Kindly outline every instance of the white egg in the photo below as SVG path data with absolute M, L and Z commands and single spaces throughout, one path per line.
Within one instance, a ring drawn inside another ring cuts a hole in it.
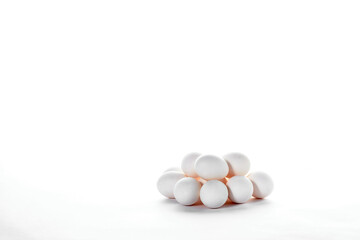
M 228 188 L 229 193 L 229 197 L 232 202 L 239 203 L 244 203 L 248 201 L 251 197 L 253 193 L 253 186 L 250 180 L 248 179 L 244 176 L 235 176 L 231 178 L 230 178 L 227 183 L 226 185 Z
M 174 194 L 175 198 L 180 204 L 185 205 L 192 205 L 199 201 L 200 195 L 200 193 L 201 183 L 196 180 L 196 179 L 190 177 L 186 177 L 181 179 L 175 184 L 174 190 Z
M 160 193 L 166 197 L 169 198 L 174 198 L 174 192 L 173 194 L 174 188 L 174 187 L 177 181 L 185 177 L 183 173 L 176 171 L 170 171 L 163 173 L 163 175 L 158 179 L 157 183 L 157 187 Z
M 220 157 L 213 155 L 201 155 L 200 157 L 196 159 L 195 164 L 195 170 L 198 175 L 202 178 L 206 180 L 216 180 L 225 178 L 227 176 L 229 169 L 228 165 L 225 160 Z
M 165 173 L 166 172 L 172 171 L 183 172 L 181 168 L 175 167 L 171 167 L 167 169 L 163 172 Z
M 202 154 L 194 152 L 192 153 L 190 153 L 185 156 L 182 161 L 181 167 L 183 171 L 187 176 L 192 177 L 198 177 L 197 173 L 195 172 L 195 168 L 194 166 L 196 159 Z
M 229 178 L 233 176 L 245 176 L 248 172 L 250 168 L 250 162 L 248 158 L 244 155 L 240 153 L 229 153 L 224 156 L 224 158 L 227 163 L 229 167 L 229 171 L 227 177 Z
M 201 187 L 200 192 L 200 197 L 201 201 L 206 207 L 211 208 L 218 208 L 224 205 L 228 198 L 228 190 L 224 183 L 221 182 L 217 180 L 211 180 L 209 181 L 208 181 Z
M 253 172 L 248 175 L 248 177 L 252 183 L 253 185 L 254 190 L 253 191 L 253 196 L 256 198 L 264 198 L 271 194 L 271 193 L 273 190 L 274 185 L 273 181 L 269 175 L 263 172 Z

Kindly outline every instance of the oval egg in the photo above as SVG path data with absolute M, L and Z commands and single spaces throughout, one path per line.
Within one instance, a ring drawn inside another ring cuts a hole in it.
M 228 190 L 224 183 L 221 182 L 217 180 L 210 180 L 205 183 L 201 188 L 200 193 L 200 197 L 201 201 L 206 207 L 211 208 L 218 208 L 224 205 L 228 198 Z
M 243 154 L 239 153 L 231 153 L 224 155 L 224 158 L 227 163 L 229 167 L 229 171 L 227 177 L 229 178 L 233 176 L 245 176 L 248 172 L 250 168 L 250 162 L 248 158 Z
M 268 196 L 272 193 L 274 186 L 274 184 L 272 178 L 267 174 L 263 172 L 254 172 L 248 175 L 248 177 L 253 185 L 253 196 L 256 198 L 264 198 Z
M 229 198 L 232 202 L 237 203 L 244 203 L 248 201 L 251 197 L 253 193 L 253 186 L 251 181 L 244 176 L 235 176 L 231 178 L 230 178 L 226 184 L 228 188 L 229 194 Z
M 178 180 L 179 180 L 185 177 L 183 173 L 176 171 L 170 171 L 163 173 L 161 177 L 158 179 L 157 183 L 157 187 L 160 193 L 166 197 L 169 198 L 175 198 L 173 191 L 174 191 L 174 187 Z
M 195 170 L 199 177 L 200 177 L 206 180 L 217 180 L 225 178 L 227 176 L 229 169 L 228 165 L 225 160 L 220 157 L 213 155 L 202 155 L 196 159 L 195 164 Z
M 185 156 L 182 161 L 181 167 L 186 176 L 197 178 L 198 176 L 195 170 L 195 162 L 197 158 L 202 154 L 194 152 L 192 153 L 190 153 Z
M 199 182 L 195 179 L 190 177 L 186 177 L 181 179 L 175 184 L 174 190 L 174 194 L 175 198 L 180 204 L 185 205 L 192 205 L 199 201 L 200 197 L 200 193 L 201 183 Z

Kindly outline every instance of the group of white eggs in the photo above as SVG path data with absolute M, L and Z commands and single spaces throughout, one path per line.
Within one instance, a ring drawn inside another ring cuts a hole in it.
M 171 199 L 175 198 L 181 205 L 192 205 L 200 201 L 208 208 L 218 208 L 224 205 L 228 198 L 235 203 L 245 203 L 253 196 L 256 198 L 264 198 L 271 194 L 273 187 L 273 182 L 270 176 L 263 172 L 254 172 L 244 176 L 249 172 L 250 166 L 250 161 L 246 156 L 240 153 L 232 153 L 226 154 L 223 158 L 213 155 L 203 155 L 199 153 L 190 153 L 183 158 L 181 168 L 170 168 L 164 172 L 157 182 L 157 187 L 160 193 L 166 197 Z

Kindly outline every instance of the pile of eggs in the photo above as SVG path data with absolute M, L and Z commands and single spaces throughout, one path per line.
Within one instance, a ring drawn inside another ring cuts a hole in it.
M 273 182 L 270 176 L 263 172 L 254 172 L 244 176 L 249 172 L 250 166 L 250 161 L 246 156 L 240 153 L 232 153 L 226 154 L 223 158 L 213 155 L 203 155 L 199 153 L 190 153 L 183 158 L 181 168 L 170 168 L 164 172 L 157 182 L 157 187 L 160 193 L 166 197 L 172 199 L 176 198 L 176 201 L 183 205 L 192 205 L 201 201 L 207 208 L 218 208 L 224 205 L 228 199 L 235 203 L 246 203 L 252 196 L 256 198 L 264 198 L 271 194 L 273 187 Z

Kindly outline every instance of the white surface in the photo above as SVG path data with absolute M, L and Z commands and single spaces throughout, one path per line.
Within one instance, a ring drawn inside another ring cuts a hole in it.
M 183 239 L 191 233 L 194 239 L 217 239 L 221 236 L 228 239 L 256 239 L 360 239 L 359 173 L 360 151 L 360 85 L 360 31 L 360 1 L 177 1 L 0 1 L 0 240 L 160 239 Z M 222 155 L 236 150 L 247 155 L 252 163 L 250 171 L 261 170 L 269 173 L 274 179 L 274 192 L 267 200 L 213 210 L 202 207 L 186 207 L 164 198 L 156 190 L 156 181 L 167 167 L 180 166 L 182 157 L 192 151 Z

